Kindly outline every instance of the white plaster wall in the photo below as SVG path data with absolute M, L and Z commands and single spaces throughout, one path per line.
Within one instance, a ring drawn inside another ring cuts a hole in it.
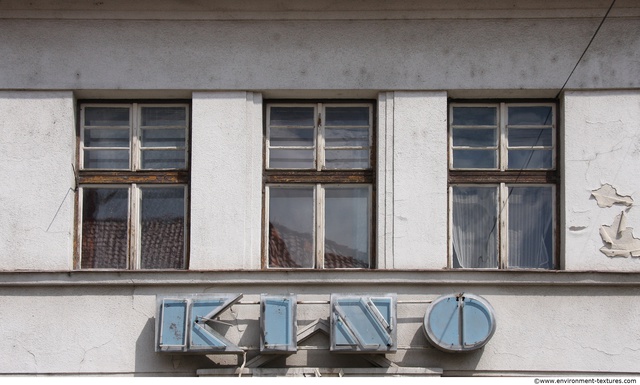
M 211 269 L 259 269 L 261 259 L 262 181 L 262 99 L 260 94 L 248 92 L 194 92 L 193 103 L 191 178 L 191 196 L 190 269 L 196 270 Z
M 640 237 L 640 156 L 640 91 L 572 91 L 564 94 L 564 124 L 561 144 L 564 148 L 564 161 L 562 166 L 564 193 L 564 201 L 561 205 L 564 214 L 563 243 L 565 270 L 605 270 L 640 271 L 640 258 L 608 257 L 598 250 L 604 245 L 599 234 L 599 228 L 603 225 L 611 225 L 615 217 L 623 211 L 627 213 L 627 226 L 634 228 L 634 237 Z M 632 207 L 616 205 L 610 208 L 600 208 L 590 193 L 607 183 L 615 187 L 619 195 L 629 195 L 635 200 Z
M 403 92 L 393 92 L 392 101 L 387 97 L 387 107 L 393 108 L 392 127 L 385 126 L 386 142 L 392 142 L 392 152 L 386 152 L 387 162 L 392 158 L 392 192 L 392 200 L 386 199 L 387 204 L 392 204 L 392 231 L 393 235 L 392 242 L 393 262 L 386 268 L 407 269 L 439 269 L 447 266 L 447 97 L 445 92 Z M 388 215 L 387 222 L 391 219 Z
M 27 269 L 50 270 L 66 270 L 72 268 L 74 221 L 74 198 L 75 133 L 74 100 L 71 92 L 0 91 L 0 179 L 2 183 L 0 189 L 0 270 L 22 270 Z
M 379 14 L 380 20 L 330 20 L 332 13 L 322 16 L 330 19 L 292 20 L 260 20 L 261 13 L 254 13 L 251 20 L 117 20 L 83 19 L 83 13 L 74 14 L 72 19 L 3 19 L 0 25 L 1 47 L 4 54 L 0 56 L 0 88 L 37 89 L 110 90 L 116 89 L 165 90 L 365 89 L 386 90 L 515 90 L 519 89 L 550 90 L 550 97 L 562 86 L 600 22 L 600 17 L 574 18 L 580 12 L 570 4 L 557 18 L 509 18 L 511 13 L 496 12 L 494 18 L 474 19 L 472 14 L 451 12 L 442 19 L 428 19 L 429 13 L 419 15 L 427 19 L 413 19 L 410 13 L 402 20 L 390 20 Z M 569 83 L 573 88 L 640 87 L 640 67 L 635 64 L 640 60 L 640 19 L 632 17 L 611 17 L 604 25 Z
M 315 301 L 315 304 L 298 304 L 298 324 L 301 328 L 320 318 L 327 320 L 329 313 L 328 300 L 331 292 L 398 292 L 398 352 L 384 356 L 399 365 L 444 369 L 445 374 L 500 373 L 636 373 L 640 371 L 640 332 L 636 326 L 640 314 L 640 292 L 637 287 L 565 286 L 552 287 L 507 285 L 491 286 L 480 283 L 438 286 L 404 285 L 393 288 L 388 284 L 349 285 L 348 290 L 331 287 L 331 278 L 312 285 L 291 285 L 286 290 L 297 293 L 299 301 Z M 150 286 L 4 287 L 0 289 L 0 303 L 4 304 L 0 317 L 3 333 L 0 343 L 0 374 L 18 373 L 41 374 L 46 373 L 168 375 L 194 375 L 197 369 L 214 368 L 217 362 L 239 367 L 243 360 L 235 355 L 175 355 L 154 353 L 156 295 L 228 292 L 244 293 L 244 304 L 236 305 L 222 316 L 218 330 L 231 341 L 246 349 L 249 360 L 256 356 L 259 345 L 259 292 L 284 293 L 285 289 L 256 285 L 246 281 L 231 288 L 216 287 L 215 282 L 208 285 Z M 462 291 L 482 295 L 495 309 L 497 329 L 489 343 L 481 350 L 464 354 L 444 353 L 428 345 L 421 324 L 428 304 L 410 300 L 432 300 L 442 295 Z M 329 336 L 321 333 L 302 343 L 298 352 L 286 359 L 281 358 L 266 367 L 299 366 L 323 367 L 370 366 L 358 355 L 328 353 Z

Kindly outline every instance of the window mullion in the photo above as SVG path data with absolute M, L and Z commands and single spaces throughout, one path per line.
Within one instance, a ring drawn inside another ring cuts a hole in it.
M 140 247 L 141 237 L 140 230 L 141 226 L 140 221 L 140 203 L 141 193 L 137 184 L 132 184 L 130 189 L 129 222 L 129 268 L 135 270 L 140 269 Z
M 507 139 L 507 128 L 508 114 L 507 107 L 506 103 L 502 102 L 499 106 L 499 141 L 500 139 L 499 148 L 499 167 L 501 171 L 506 171 L 508 166 Z
M 509 192 L 508 186 L 504 183 L 500 183 L 499 188 L 499 227 L 500 228 L 499 235 L 499 255 L 498 262 L 500 270 L 508 267 L 507 258 L 508 260 L 508 206 Z
M 325 199 L 324 189 L 321 184 L 316 184 L 314 191 L 315 201 L 315 213 L 316 233 L 315 237 L 316 255 L 316 268 L 323 269 L 324 267 L 324 244 L 325 234 L 324 230 L 325 212 L 324 197 Z
M 318 103 L 317 108 L 317 120 L 316 125 L 317 129 L 316 142 L 316 171 L 322 171 L 325 167 L 325 143 L 324 136 L 325 115 L 325 111 L 324 107 L 322 103 Z
M 140 169 L 140 160 L 141 156 L 140 151 L 140 128 L 141 124 L 140 124 L 139 103 L 133 103 L 131 110 L 130 128 L 131 138 L 131 144 L 130 153 L 132 165 L 131 169 L 135 171 Z

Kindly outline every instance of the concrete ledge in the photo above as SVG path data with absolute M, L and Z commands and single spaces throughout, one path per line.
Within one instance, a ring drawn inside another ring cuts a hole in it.
M 375 367 L 367 368 L 325 368 L 298 367 L 294 368 L 244 368 L 241 370 L 236 368 L 214 369 L 201 369 L 197 370 L 197 376 L 204 377 L 208 376 L 223 377 L 239 376 L 240 374 L 245 377 L 306 377 L 328 377 L 371 376 L 433 376 L 438 377 L 442 376 L 442 369 L 436 368 L 408 367 L 395 367 L 379 368 Z

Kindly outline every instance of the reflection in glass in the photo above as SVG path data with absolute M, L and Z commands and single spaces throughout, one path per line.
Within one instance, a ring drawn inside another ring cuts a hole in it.
M 325 137 L 325 147 L 357 146 L 364 147 L 369 146 L 369 127 L 364 128 L 326 128 L 324 133 Z
M 497 125 L 497 107 L 453 107 L 453 120 L 452 124 L 456 126 L 493 126 Z
M 496 129 L 489 129 L 467 128 L 463 129 L 459 128 L 454 128 L 452 137 L 454 146 L 486 147 L 497 146 L 497 140 Z
M 282 149 L 271 149 L 269 152 L 269 168 L 294 169 L 314 169 L 314 156 L 315 154 L 313 149 L 294 149 L 290 150 Z
M 299 127 L 301 126 L 314 127 L 315 125 L 314 107 L 270 107 L 270 126 L 295 126 Z
M 295 188 L 275 187 L 269 187 L 269 267 L 292 268 L 313 268 L 315 259 L 314 226 L 314 188 L 310 186 L 294 187 Z
M 271 146 L 305 146 L 314 147 L 314 136 L 315 130 L 312 128 L 271 128 L 269 138 Z
M 185 147 L 185 129 L 142 129 L 142 147 Z
M 508 125 L 552 125 L 552 106 L 520 106 L 516 107 L 510 106 L 508 109 Z
M 84 107 L 84 122 L 85 126 L 129 126 L 129 108 L 125 107 Z
M 186 107 L 142 107 L 142 126 L 186 126 Z
M 453 167 L 461 169 L 465 168 L 470 169 L 492 168 L 493 169 L 497 168 L 497 150 L 469 150 L 453 149 Z
M 510 147 L 521 146 L 552 146 L 552 129 L 521 129 L 509 128 L 508 133 L 508 142 Z
M 128 203 L 129 195 L 128 188 L 82 188 L 82 245 L 81 268 L 104 268 L 123 269 L 127 268 L 128 232 Z
M 89 169 L 110 169 L 125 170 L 130 168 L 129 163 L 129 153 L 128 149 L 124 150 L 112 150 L 84 149 L 84 168 Z
M 325 126 L 369 126 L 369 107 L 357 107 L 326 107 L 326 119 Z
M 141 247 L 141 269 L 179 269 L 184 268 L 185 240 L 185 187 L 179 187 L 161 188 L 141 187 Z
M 508 230 L 509 236 L 508 242 L 509 246 L 509 266 L 523 268 L 538 268 L 551 269 L 553 264 L 553 232 L 552 187 L 541 187 L 527 186 L 525 187 L 509 187 L 509 210 Z
M 100 129 L 94 128 L 92 129 L 85 129 L 84 134 L 84 147 L 129 147 L 129 129 Z
M 142 169 L 180 169 L 186 167 L 185 160 L 185 150 L 142 150 Z
M 369 167 L 369 150 L 350 150 L 326 150 L 325 155 L 325 165 L 326 169 L 364 169 Z
M 325 241 L 324 268 L 352 267 L 369 268 L 369 237 L 370 231 L 369 208 L 370 192 L 369 187 L 325 187 Z
M 462 268 L 498 268 L 498 253 L 497 242 L 498 238 L 497 187 L 472 187 L 454 186 L 452 200 L 453 205 L 452 216 L 453 250 L 453 267 Z
M 552 150 L 509 150 L 508 163 L 508 169 L 514 170 L 515 169 L 552 169 Z

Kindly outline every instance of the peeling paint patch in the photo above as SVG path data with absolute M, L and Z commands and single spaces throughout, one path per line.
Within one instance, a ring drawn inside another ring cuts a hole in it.
M 593 191 L 591 195 L 595 198 L 599 207 L 611 207 L 616 204 L 619 205 L 632 206 L 634 200 L 629 196 L 625 196 L 619 195 L 614 187 L 609 184 L 605 184 L 600 188 Z
M 581 231 L 587 228 L 585 227 L 587 226 L 570 226 L 569 229 L 571 231 Z
M 600 231 L 601 238 L 605 244 L 600 250 L 601 252 L 610 257 L 640 257 L 640 239 L 634 237 L 632 228 L 626 226 L 626 216 L 623 210 L 619 215 L 616 216 L 611 226 L 607 225 L 601 226 Z

